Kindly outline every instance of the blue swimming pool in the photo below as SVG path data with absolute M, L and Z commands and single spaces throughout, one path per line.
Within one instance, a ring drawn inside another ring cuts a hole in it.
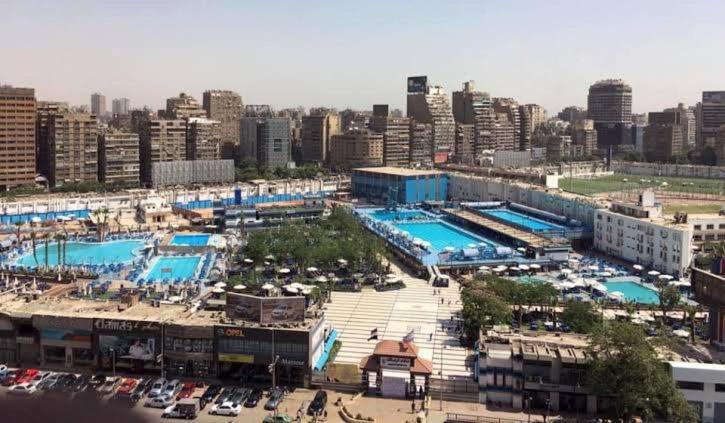
M 197 268 L 201 260 L 201 256 L 173 256 L 169 257 L 160 257 L 156 258 L 149 271 L 141 277 L 148 281 L 160 281 L 166 279 L 172 280 L 178 278 L 182 280 L 187 280 L 194 277 Z
M 610 294 L 617 291 L 622 292 L 626 301 L 633 301 L 642 304 L 659 304 L 659 298 L 657 292 L 634 281 L 612 281 L 602 283 L 607 289 Z
M 407 220 L 411 220 L 425 218 L 430 216 L 420 211 L 398 211 L 378 210 L 370 214 L 370 216 L 380 221 Z
M 130 262 L 134 258 L 134 253 L 141 249 L 145 241 L 135 240 L 121 240 L 119 241 L 110 241 L 101 243 L 95 242 L 67 242 L 65 245 L 65 264 L 70 265 L 105 264 Z M 56 243 L 48 244 L 48 266 L 54 266 L 58 265 L 58 248 Z M 17 264 L 22 266 L 35 267 L 36 263 L 33 253 L 30 251 L 18 259 Z M 37 264 L 43 266 L 46 264 L 45 244 L 38 241 L 36 247 Z
M 184 246 L 204 246 L 208 245 L 209 241 L 210 235 L 206 234 L 175 234 L 172 238 L 169 245 Z
M 394 226 L 401 231 L 406 231 L 414 238 L 418 238 L 431 243 L 433 252 L 440 252 L 446 247 L 450 246 L 455 248 L 456 250 L 465 248 L 470 244 L 478 244 L 483 242 L 490 246 L 492 244 L 486 240 L 458 229 L 451 225 L 438 221 L 431 222 L 401 223 L 395 223 Z
M 562 230 L 564 229 L 562 226 L 554 224 L 519 213 L 508 210 L 500 209 L 496 209 L 492 210 L 481 210 L 482 214 L 513 223 L 534 232 Z

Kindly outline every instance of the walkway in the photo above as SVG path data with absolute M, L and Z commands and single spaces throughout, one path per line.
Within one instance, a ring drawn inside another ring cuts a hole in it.
M 548 240 L 538 235 L 518 229 L 514 227 L 507 225 L 473 212 L 465 210 L 445 209 L 443 211 L 454 217 L 459 218 L 476 225 L 487 228 L 507 236 L 518 240 L 526 244 L 536 248 L 546 246 L 552 243 Z

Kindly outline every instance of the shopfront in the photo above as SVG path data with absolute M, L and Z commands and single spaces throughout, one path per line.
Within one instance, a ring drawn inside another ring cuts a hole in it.
M 57 367 L 91 367 L 94 363 L 94 357 L 92 345 L 92 338 L 93 320 L 88 318 L 36 315 L 32 317 L 33 325 L 39 333 L 40 351 L 40 362 L 42 366 Z
M 216 377 L 217 371 L 214 349 L 214 326 L 192 326 L 173 324 L 167 324 L 164 328 L 164 366 L 167 377 L 183 377 L 212 378 Z
M 274 369 L 275 384 L 303 387 L 308 387 L 310 380 L 310 342 L 308 329 L 266 328 L 252 328 L 233 326 L 215 326 L 218 373 L 220 378 L 230 378 L 249 383 L 272 384 L 273 373 L 269 370 Z
M 8 316 L 0 313 L 0 363 L 16 363 L 17 357 L 17 345 L 15 337 L 15 331 L 12 319 Z
M 94 319 L 93 328 L 94 349 L 96 353 L 97 365 L 99 369 L 122 371 L 137 373 L 146 373 L 159 374 L 161 369 L 161 325 L 157 322 L 110 319 Z
M 428 392 L 429 380 L 432 370 L 432 363 L 428 360 L 419 357 L 417 347 L 411 342 L 384 340 L 377 344 L 372 355 L 363 358 L 359 366 L 363 372 L 363 383 L 369 392 L 376 393 L 388 398 L 416 398 Z

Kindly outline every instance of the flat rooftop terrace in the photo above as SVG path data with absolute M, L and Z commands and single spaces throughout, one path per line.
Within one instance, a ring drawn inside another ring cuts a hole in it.
M 373 173 L 377 173 L 396 176 L 417 176 L 438 175 L 442 175 L 446 173 L 441 171 L 435 170 L 426 170 L 412 169 L 392 167 L 370 167 L 366 168 L 357 168 L 352 170 Z

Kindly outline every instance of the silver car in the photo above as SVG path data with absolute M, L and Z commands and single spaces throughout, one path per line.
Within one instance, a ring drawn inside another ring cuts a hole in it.
M 154 382 L 152 386 L 147 395 L 149 398 L 153 398 L 158 396 L 162 394 L 168 382 L 165 378 L 159 378 L 154 381 Z

